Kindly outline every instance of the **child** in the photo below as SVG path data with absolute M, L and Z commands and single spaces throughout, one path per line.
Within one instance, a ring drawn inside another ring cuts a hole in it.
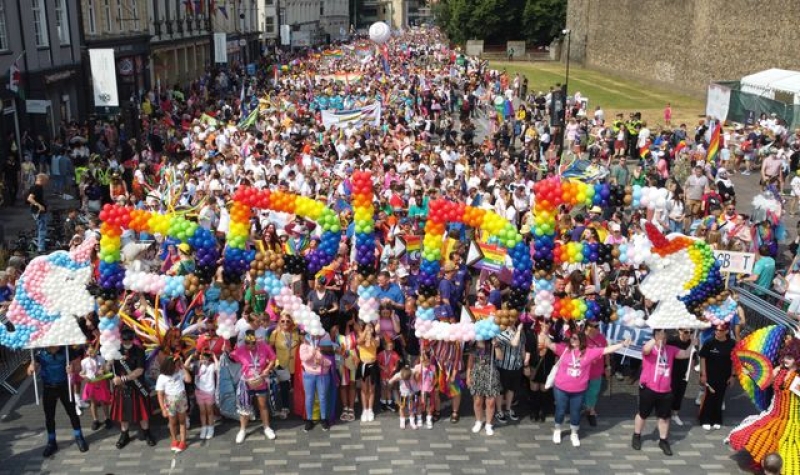
M 98 354 L 97 346 L 93 344 L 87 347 L 86 355 L 81 361 L 81 368 L 80 375 L 86 382 L 83 389 L 82 398 L 90 403 L 90 411 L 93 421 L 92 426 L 92 430 L 97 430 L 104 424 L 106 429 L 112 428 L 112 422 L 109 418 L 109 412 L 108 407 L 112 400 L 107 378 L 103 377 L 105 362 L 104 358 Z M 98 421 L 97 412 L 97 407 L 98 403 L 102 408 L 105 417 L 103 422 Z
M 184 384 L 191 381 L 191 375 L 184 370 L 182 362 L 177 357 L 167 356 L 160 365 L 160 374 L 156 382 L 156 388 L 159 403 L 163 416 L 168 417 L 171 440 L 171 451 L 179 453 L 186 449 L 186 414 L 188 407 L 188 400 Z
M 211 352 L 207 347 L 200 355 L 199 360 L 195 366 L 195 380 L 196 384 L 195 397 L 200 413 L 201 430 L 200 435 L 200 440 L 209 440 L 213 438 L 214 434 L 214 406 L 217 375 L 219 367 L 219 363 L 215 354 Z
M 380 376 L 377 361 L 377 350 L 380 342 L 375 334 L 374 326 L 369 323 L 365 323 L 358 337 L 357 343 L 360 362 L 357 373 L 357 377 L 362 381 L 361 396 L 361 400 L 363 405 L 363 409 L 361 417 L 361 422 L 369 422 L 374 420 L 374 397 L 375 387 L 379 380 Z
M 420 408 L 420 412 L 417 416 L 417 425 L 422 427 L 422 417 L 421 413 L 425 411 L 427 415 L 425 425 L 426 429 L 433 429 L 433 423 L 434 399 L 435 392 L 436 372 L 436 366 L 431 362 L 430 357 L 425 350 L 421 355 L 420 361 L 415 369 L 415 373 L 419 376 L 421 395 Z
M 394 342 L 387 337 L 384 342 L 384 349 L 378 355 L 378 362 L 380 369 L 381 393 L 381 406 L 382 410 L 389 410 L 393 412 L 396 410 L 393 399 L 392 392 L 392 383 L 389 381 L 397 370 L 400 361 L 400 357 L 394 350 Z
M 400 405 L 399 409 L 400 415 L 400 425 L 401 429 L 405 429 L 406 425 L 406 417 L 408 417 L 410 427 L 415 430 L 419 428 L 415 421 L 417 405 L 419 398 L 419 386 L 412 370 L 406 365 L 389 380 L 389 384 L 399 383 L 400 399 Z

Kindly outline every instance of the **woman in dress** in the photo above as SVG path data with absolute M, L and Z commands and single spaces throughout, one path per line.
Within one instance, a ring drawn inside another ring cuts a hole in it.
M 760 414 L 748 417 L 731 432 L 727 439 L 733 449 L 748 451 L 755 462 L 760 465 L 768 454 L 776 452 L 784 459 L 784 475 L 800 475 L 800 396 L 790 389 L 792 382 L 796 383 L 800 369 L 800 339 L 794 338 L 786 344 L 781 354 L 781 364 L 773 370 L 773 385 L 774 395 L 772 403 L 768 409 Z
M 485 426 L 485 433 L 489 436 L 494 434 L 492 423 L 495 411 L 495 399 L 502 394 L 499 371 L 494 365 L 491 345 L 485 341 L 478 340 L 469 354 L 467 368 L 467 385 L 473 398 L 473 404 L 476 420 L 471 432 L 478 433 Z
M 527 336 L 526 341 L 528 357 L 528 362 L 525 373 L 529 380 L 531 395 L 531 412 L 530 417 L 532 421 L 544 422 L 546 414 L 551 403 L 550 399 L 552 395 L 551 391 L 544 387 L 548 375 L 555 363 L 555 354 L 547 348 L 546 343 L 550 338 L 551 319 L 538 317 L 531 329 L 531 334 Z
M 235 440 L 238 445 L 245 441 L 247 425 L 254 408 L 251 400 L 256 399 L 257 406 L 263 425 L 264 433 L 267 439 L 273 440 L 277 437 L 271 426 L 267 404 L 268 387 L 266 377 L 276 364 L 276 355 L 266 342 L 257 338 L 255 330 L 246 330 L 244 335 L 243 342 L 232 351 L 230 355 L 232 360 L 242 365 L 241 371 L 242 377 L 237 390 L 237 410 L 240 415 L 240 427 Z

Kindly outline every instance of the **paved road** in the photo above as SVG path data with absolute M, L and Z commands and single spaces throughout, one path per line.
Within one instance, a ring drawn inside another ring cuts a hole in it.
M 510 474 L 571 474 L 590 470 L 594 473 L 654 474 L 680 471 L 682 475 L 745 473 L 746 456 L 733 454 L 722 442 L 730 427 L 708 433 L 690 422 L 696 408 L 692 401 L 686 400 L 682 414 L 687 426 L 673 428 L 671 437 L 675 457 L 665 457 L 658 448 L 654 423 L 648 426 L 642 451 L 634 451 L 629 447 L 635 401 L 632 385 L 614 381 L 613 396 L 605 389 L 598 406 L 600 417 L 596 429 L 583 424 L 581 448 L 572 448 L 566 437 L 563 445 L 556 447 L 551 440 L 551 419 L 544 423 L 532 423 L 526 417 L 518 423 L 498 428 L 494 436 L 474 435 L 470 431 L 474 418 L 466 413 L 457 425 L 443 419 L 431 430 L 400 430 L 395 414 L 379 414 L 372 423 L 354 422 L 335 424 L 327 434 L 318 428 L 307 434 L 302 432 L 301 420 L 276 421 L 277 440 L 269 442 L 253 424 L 247 439 L 241 446 L 233 442 L 238 426 L 233 420 L 217 424 L 217 435 L 212 441 L 198 441 L 196 427 L 191 430 L 189 450 L 175 457 L 169 452 L 168 430 L 159 416 L 154 431 L 160 443 L 153 449 L 143 443 L 135 440 L 122 452 L 115 448 L 117 430 L 92 432 L 88 427 L 91 420 L 86 413 L 82 418 L 91 450 L 83 455 L 74 446 L 68 422 L 61 408 L 57 410 L 57 428 L 62 451 L 46 461 L 41 456 L 45 439 L 41 408 L 34 404 L 33 387 L 28 384 L 19 399 L 8 402 L 0 414 L 0 475 L 81 473 L 134 474 L 227 473 L 233 475 L 248 475 L 281 473 L 326 474 L 343 472 L 365 474 L 492 474 L 502 472 Z M 735 390 L 728 402 L 728 425 L 737 423 L 753 409 L 743 394 Z

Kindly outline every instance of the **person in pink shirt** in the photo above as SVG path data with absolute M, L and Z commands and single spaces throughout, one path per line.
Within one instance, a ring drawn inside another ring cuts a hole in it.
M 241 372 L 241 381 L 238 390 L 238 397 L 237 410 L 240 414 L 240 429 L 236 437 L 236 443 L 240 444 L 244 442 L 248 422 L 253 409 L 251 404 L 252 398 L 256 399 L 260 415 L 264 428 L 264 434 L 270 440 L 274 440 L 276 436 L 270 425 L 269 413 L 267 409 L 267 376 L 274 367 L 277 359 L 275 354 L 271 347 L 263 340 L 257 340 L 254 330 L 247 330 L 242 343 L 233 350 L 230 355 L 232 360 L 242 365 Z
M 672 451 L 667 440 L 671 415 L 672 399 L 671 384 L 673 363 L 675 359 L 687 359 L 690 355 L 690 349 L 682 350 L 675 346 L 666 345 L 667 332 L 663 329 L 654 329 L 653 338 L 643 345 L 639 395 L 639 405 L 634 423 L 634 433 L 632 437 L 632 449 L 641 451 L 641 435 L 646 420 L 655 408 L 660 438 L 659 445 L 665 455 L 672 456 Z
M 584 396 L 589 384 L 591 368 L 595 361 L 622 348 L 630 345 L 630 339 L 604 348 L 588 347 L 586 335 L 582 332 L 572 332 L 567 344 L 548 341 L 545 345 L 561 359 L 556 370 L 554 388 L 555 408 L 553 440 L 555 444 L 561 444 L 561 426 L 568 410 L 570 414 L 571 442 L 574 447 L 580 446 L 580 441 L 578 433 L 580 421 L 580 413 Z
M 329 424 L 325 415 L 328 414 L 328 389 L 331 377 L 330 373 L 331 361 L 324 356 L 321 347 L 322 337 L 308 335 L 298 349 L 302 367 L 302 377 L 305 400 L 305 407 L 306 419 L 304 431 L 309 432 L 315 424 L 312 419 L 315 396 L 319 398 L 321 424 L 324 432 L 329 430 Z
M 611 378 L 610 354 L 603 357 L 596 359 L 591 366 L 589 374 L 589 383 L 584 398 L 584 403 L 587 413 L 587 419 L 592 427 L 597 426 L 597 419 L 596 406 L 601 389 L 604 376 Z M 585 332 L 588 348 L 604 348 L 609 345 L 606 339 L 599 329 L 600 321 L 589 321 L 585 328 Z M 590 294 L 589 290 L 594 290 L 594 286 L 589 286 L 585 292 L 586 298 L 588 299 L 596 297 L 596 294 Z

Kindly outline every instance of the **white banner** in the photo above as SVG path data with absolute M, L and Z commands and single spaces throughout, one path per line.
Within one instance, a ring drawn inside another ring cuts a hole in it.
M 227 50 L 227 41 L 226 32 L 220 33 L 214 33 L 214 51 L 215 63 L 228 63 Z
M 94 103 L 95 107 L 119 107 L 119 101 L 116 76 L 116 65 L 113 49 L 89 49 L 90 63 L 93 86 Z
M 756 258 L 754 253 L 749 253 L 726 251 L 714 251 L 716 259 L 720 264 L 720 271 L 725 273 L 744 274 L 751 274 L 753 269 Z
M 333 126 L 341 128 L 349 124 L 353 124 L 357 127 L 366 123 L 376 127 L 380 125 L 382 109 L 380 103 L 376 103 L 360 109 L 341 111 L 328 110 L 322 111 L 322 121 L 324 126 L 328 129 Z
M 731 90 L 730 88 L 717 84 L 709 84 L 707 93 L 706 116 L 710 116 L 723 122 L 727 119 L 729 109 Z
M 627 326 L 617 322 L 606 324 L 601 324 L 601 330 L 608 341 L 611 344 L 623 341 L 627 338 L 631 338 L 632 342 L 630 347 L 620 349 L 615 353 L 637 359 L 643 358 L 641 353 L 643 345 L 652 338 L 652 329 L 648 327 L 640 327 Z

